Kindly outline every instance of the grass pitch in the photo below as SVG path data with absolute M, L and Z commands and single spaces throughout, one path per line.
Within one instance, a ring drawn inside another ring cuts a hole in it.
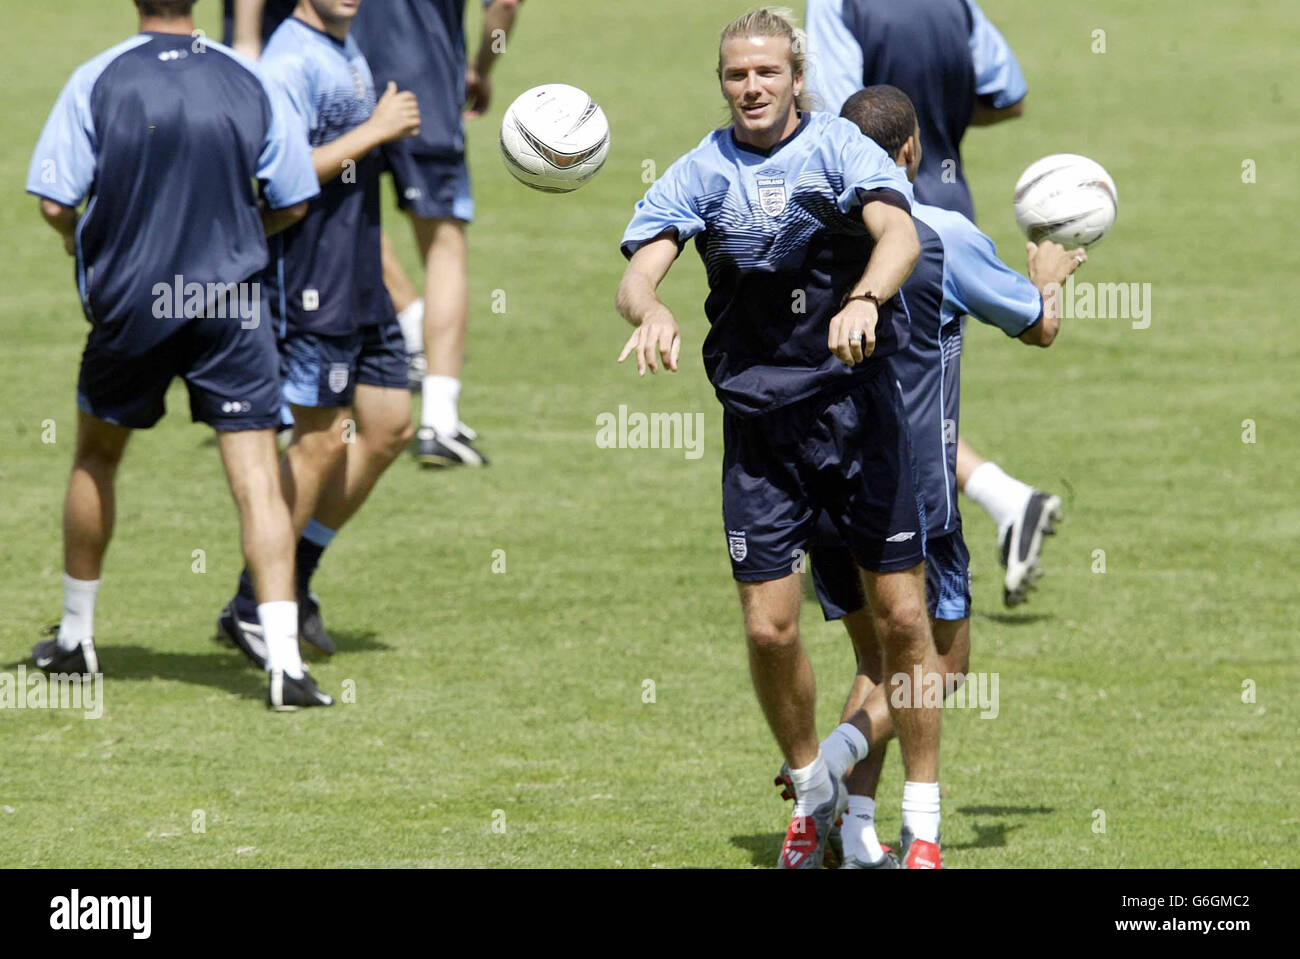
M 752 695 L 720 518 L 721 413 L 701 370 L 703 270 L 688 250 L 662 291 L 684 327 L 682 373 L 643 380 L 613 362 L 626 334 L 610 303 L 623 263 L 616 246 L 648 169 L 661 171 L 726 116 L 713 79 L 717 32 L 744 4 L 678 0 L 528 4 L 496 74 L 493 110 L 468 133 L 479 215 L 471 233 L 472 314 L 463 412 L 494 462 L 488 470 L 429 473 L 402 459 L 327 554 L 315 584 L 341 652 L 312 668 L 324 688 L 355 700 L 297 716 L 267 715 L 262 676 L 209 636 L 240 568 L 235 518 L 207 429 L 190 425 L 179 383 L 160 427 L 134 437 L 120 477 L 118 521 L 98 605 L 97 637 L 106 680 L 103 718 L 56 710 L 0 711 L 0 864 L 26 866 L 771 866 L 788 813 L 768 783 L 779 760 Z M 1027 608 L 1003 611 L 990 521 L 965 503 L 975 573 L 972 669 L 1000 675 L 998 718 L 950 709 L 944 716 L 944 856 L 951 867 L 1300 865 L 1295 563 L 1299 536 L 1296 363 L 1293 216 L 1300 199 L 1300 101 L 1289 78 L 1300 25 L 1282 0 L 1237 5 L 1104 2 L 1073 10 L 1018 0 L 987 0 L 984 7 L 1015 47 L 1031 87 L 1024 120 L 967 135 L 964 155 L 982 224 L 1015 266 L 1024 258 L 1010 213 L 1010 187 L 1026 164 L 1048 152 L 1081 152 L 1104 163 L 1120 187 L 1120 219 L 1078 280 L 1151 284 L 1150 328 L 1119 318 L 1066 321 L 1059 343 L 1044 354 L 972 325 L 966 346 L 963 433 L 1020 478 L 1064 495 L 1068 520 L 1045 554 L 1050 573 Z M 135 30 L 127 0 L 66 0 L 17 7 L 2 38 L 9 101 L 0 121 L 5 255 L 0 261 L 2 527 L 0 669 L 13 674 L 60 605 L 60 502 L 75 431 L 74 381 L 84 332 L 69 261 L 22 189 L 30 153 L 50 105 L 73 67 Z M 535 195 L 512 180 L 495 153 L 500 112 L 524 88 L 552 79 L 583 86 L 605 107 L 614 145 L 605 171 L 572 196 Z M 623 405 L 632 410 L 705 414 L 704 455 L 597 447 L 596 418 Z M 845 635 L 808 605 L 802 626 L 820 683 L 820 727 L 834 724 L 853 666 Z M 882 836 L 897 829 L 902 768 L 891 756 L 880 796 Z M 388 225 L 411 269 L 415 247 L 404 221 Z M 203 0 L 199 20 L 216 35 L 217 2 Z

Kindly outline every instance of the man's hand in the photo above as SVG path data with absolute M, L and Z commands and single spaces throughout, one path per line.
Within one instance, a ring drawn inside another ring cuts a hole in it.
M 373 126 L 380 143 L 385 143 L 415 136 L 419 133 L 420 123 L 420 114 L 418 102 L 415 94 L 409 91 L 398 91 L 396 83 L 390 81 L 367 122 Z
M 1041 320 L 1020 334 L 1019 339 L 1026 344 L 1045 348 L 1051 345 L 1059 332 L 1061 311 L 1060 299 L 1064 282 L 1088 258 L 1084 249 L 1066 250 L 1061 244 L 1051 241 L 1045 241 L 1039 244 L 1027 241 L 1026 246 L 1029 278 L 1040 292 L 1043 304 Z
M 471 64 L 466 71 L 466 102 L 464 112 L 464 116 L 469 119 L 478 118 L 488 110 L 491 99 L 491 86 L 488 76 L 480 72 Z
M 1067 251 L 1062 244 L 1046 240 L 1039 244 L 1026 242 L 1028 276 L 1041 291 L 1050 284 L 1061 285 L 1081 265 L 1087 260 L 1086 251 L 1082 248 Z
M 873 353 L 876 342 L 875 332 L 878 320 L 878 312 L 874 303 L 868 300 L 852 300 L 831 319 L 828 336 L 828 347 L 837 357 L 850 366 L 858 365 Z
M 665 368 L 672 372 L 677 372 L 681 343 L 678 325 L 670 310 L 661 306 L 647 316 L 633 332 L 617 359 L 620 364 L 635 351 L 639 376 L 644 376 L 648 367 L 652 374 L 657 373 L 659 359 L 662 358 Z

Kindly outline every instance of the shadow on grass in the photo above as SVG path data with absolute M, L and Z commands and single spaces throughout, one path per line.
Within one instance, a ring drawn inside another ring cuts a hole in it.
M 777 862 L 784 837 L 784 833 L 764 833 L 762 834 L 741 835 L 731 836 L 730 841 L 733 846 L 746 851 L 750 854 L 752 865 L 759 866 L 774 867 Z
M 1055 619 L 1054 614 L 1048 613 L 993 613 L 974 611 L 974 617 L 1006 625 L 1029 625 Z
M 101 670 L 108 681 L 124 680 L 147 681 L 154 679 L 170 680 L 220 689 L 245 699 L 262 700 L 266 694 L 266 674 L 259 670 L 232 646 L 209 640 L 208 650 L 184 653 L 168 652 L 138 645 L 97 644 Z M 394 648 L 378 640 L 374 631 L 356 632 L 343 631 L 332 635 L 340 652 L 362 652 L 385 651 Z M 329 660 L 303 642 L 303 658 L 310 663 L 320 663 Z M 25 665 L 32 674 L 37 671 L 29 657 L 3 665 L 5 670 L 11 671 Z

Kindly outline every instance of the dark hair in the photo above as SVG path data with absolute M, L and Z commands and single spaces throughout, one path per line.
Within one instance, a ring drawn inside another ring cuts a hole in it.
M 172 19 L 190 16 L 196 0 L 135 0 L 139 13 L 143 16 L 159 17 L 165 19 Z
M 864 134 L 876 142 L 891 158 L 895 158 L 902 147 L 917 129 L 916 113 L 910 98 L 901 90 L 891 85 L 875 85 L 854 93 L 844 104 L 840 115 L 856 124 Z

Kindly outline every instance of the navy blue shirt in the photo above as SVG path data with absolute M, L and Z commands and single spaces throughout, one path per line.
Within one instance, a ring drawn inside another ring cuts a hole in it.
M 380 224 L 380 153 L 376 148 L 324 184 L 303 220 L 272 238 L 273 261 L 267 275 L 282 333 L 292 329 L 330 336 L 344 336 L 367 324 L 383 322 L 392 311 L 391 301 L 383 287 Z M 285 128 L 313 149 L 331 142 L 368 120 L 376 103 L 374 82 L 364 57 L 351 35 L 343 43 L 293 17 L 279 27 L 265 48 L 261 64 L 267 82 L 285 102 Z
M 464 26 L 465 0 L 364 0 L 354 20 L 352 32 L 371 67 L 378 89 L 382 91 L 391 80 L 401 89 L 416 93 L 422 119 L 419 136 L 402 142 L 415 154 L 454 159 L 464 155 L 465 145 L 462 112 L 466 97 L 466 48 Z
M 723 405 L 741 417 L 760 414 L 823 392 L 848 386 L 908 341 L 907 313 L 896 298 L 881 305 L 875 351 L 867 362 L 850 369 L 830 351 L 827 342 L 829 323 L 844 296 L 862 276 L 874 244 L 862 220 L 862 205 L 879 199 L 908 210 L 912 192 L 903 171 L 849 121 L 823 113 L 804 114 L 797 131 L 768 151 L 738 143 L 730 127 L 710 133 L 697 148 L 675 162 L 651 187 L 639 203 L 622 240 L 621 250 L 630 257 L 641 245 L 671 231 L 680 245 L 693 238 L 706 268 L 710 291 L 704 307 L 711 327 L 702 347 L 705 368 Z
M 104 52 L 75 71 L 52 110 L 32 158 L 27 191 L 73 208 L 89 197 L 77 228 L 77 281 L 85 312 L 101 349 L 125 356 L 139 355 L 164 340 L 208 305 L 200 301 L 178 313 L 162 287 L 240 283 L 256 275 L 267 263 L 268 251 L 259 209 L 258 183 L 270 208 L 286 208 L 313 197 L 319 191 L 306 144 L 286 135 L 278 102 L 262 81 L 255 65 L 221 45 L 186 35 L 142 33 Z
M 1026 96 L 1026 83 L 1011 49 L 974 0 L 807 0 L 807 24 L 811 63 L 809 85 L 825 110 L 836 113 L 855 91 L 871 85 L 890 84 L 906 92 L 916 109 L 923 151 L 921 164 L 914 186 L 918 202 L 955 210 L 974 220 L 973 205 L 961 165 L 960 145 L 978 99 L 995 108 L 1010 106 Z

